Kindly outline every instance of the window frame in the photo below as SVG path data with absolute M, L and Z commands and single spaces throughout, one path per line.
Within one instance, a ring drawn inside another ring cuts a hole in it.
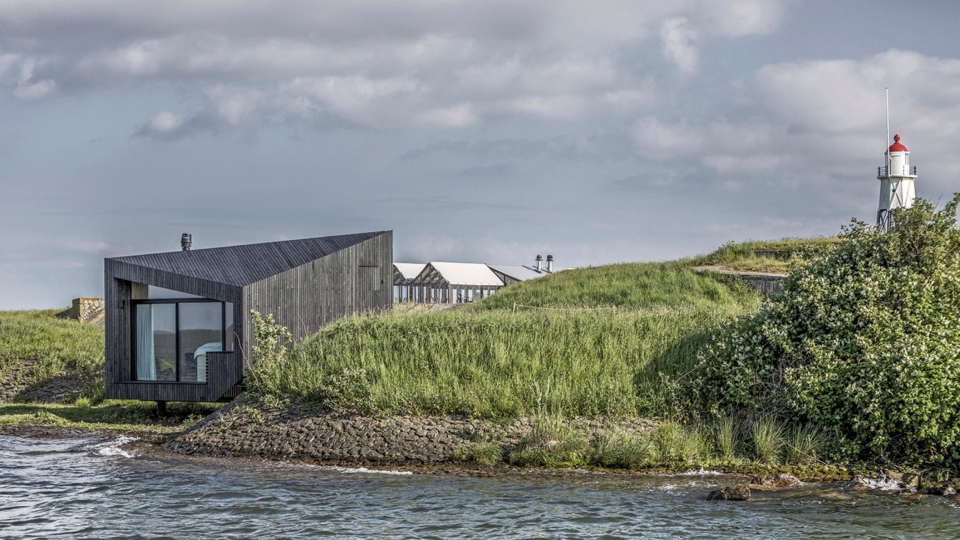
M 167 384 L 207 384 L 209 380 L 209 373 L 206 381 L 181 381 L 180 366 L 181 344 L 180 309 L 178 304 L 185 303 L 219 303 L 221 310 L 221 352 L 227 352 L 226 319 L 226 302 L 207 298 L 176 298 L 164 299 L 141 299 L 131 300 L 131 343 L 130 372 L 132 381 L 142 383 Z M 137 306 L 143 304 L 175 304 L 175 381 L 139 380 L 137 370 Z

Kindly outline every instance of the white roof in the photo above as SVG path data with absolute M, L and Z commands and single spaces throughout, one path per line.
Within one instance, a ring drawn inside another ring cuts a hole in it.
M 400 273 L 404 280 L 411 280 L 418 276 L 427 265 L 424 263 L 393 263 L 395 270 Z
M 433 267 L 442 277 L 446 281 L 453 285 L 503 286 L 504 284 L 490 269 L 487 265 L 478 263 L 432 262 L 428 265 Z M 423 271 L 428 271 L 429 267 Z
M 534 269 L 519 265 L 487 265 L 492 269 L 507 275 L 508 276 L 519 281 L 523 281 L 549 275 L 545 272 L 538 272 Z

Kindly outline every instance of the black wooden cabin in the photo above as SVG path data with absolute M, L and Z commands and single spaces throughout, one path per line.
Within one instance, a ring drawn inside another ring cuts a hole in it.
M 185 241 L 183 251 L 111 258 L 105 259 L 105 382 L 107 398 L 158 401 L 218 401 L 236 396 L 242 388 L 243 368 L 249 364 L 254 331 L 250 311 L 273 315 L 278 323 L 287 327 L 297 342 L 337 319 L 366 311 L 392 308 L 392 231 L 377 232 L 195 250 Z

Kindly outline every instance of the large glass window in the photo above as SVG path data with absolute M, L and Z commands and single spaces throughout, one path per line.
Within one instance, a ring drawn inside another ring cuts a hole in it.
M 134 359 L 135 381 L 150 381 L 206 382 L 209 364 L 207 352 L 233 351 L 234 334 L 233 319 L 233 305 L 229 303 L 197 299 L 176 299 L 168 298 L 136 301 L 134 328 Z
M 137 380 L 148 381 L 176 381 L 176 304 L 138 304 L 136 308 L 136 368 Z

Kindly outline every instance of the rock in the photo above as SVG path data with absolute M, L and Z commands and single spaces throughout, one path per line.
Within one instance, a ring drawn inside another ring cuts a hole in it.
M 900 479 L 903 484 L 908 487 L 915 488 L 919 487 L 920 480 L 920 476 L 916 474 L 912 473 L 904 473 Z
M 777 474 L 770 476 L 756 476 L 751 479 L 751 484 L 759 486 L 782 487 L 788 487 L 802 484 L 802 482 L 796 477 L 789 474 Z
M 946 484 L 942 484 L 940 485 L 931 487 L 927 489 L 927 493 L 931 495 L 944 496 L 948 497 L 957 495 L 957 491 L 952 485 Z
M 733 501 L 746 501 L 751 499 L 751 490 L 746 484 L 740 484 L 732 487 L 728 486 L 720 490 L 714 490 L 708 495 L 707 500 L 712 501 L 716 500 Z

